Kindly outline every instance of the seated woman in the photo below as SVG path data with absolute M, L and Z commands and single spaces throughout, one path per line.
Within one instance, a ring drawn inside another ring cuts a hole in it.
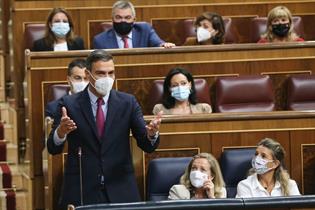
M 206 45 L 219 44 L 223 44 L 224 42 L 225 29 L 224 22 L 222 18 L 219 14 L 210 12 L 206 12 L 201 15 L 197 17 L 195 22 L 194 24 L 196 29 L 197 35 L 197 37 L 188 37 L 185 42 L 184 45 Z
M 285 196 L 300 195 L 299 190 L 295 181 L 290 179 L 288 172 L 284 168 L 284 164 L 285 152 L 282 146 L 277 142 L 272 139 L 266 138 L 259 142 L 256 152 L 255 156 L 252 160 L 252 169 L 250 169 L 250 175 L 244 180 L 239 183 L 237 187 L 237 193 L 236 197 L 257 197 L 280 196 Z
M 84 46 L 83 39 L 79 37 L 74 35 L 72 18 L 65 9 L 61 8 L 54 8 L 50 12 L 46 21 L 46 28 L 45 37 L 34 42 L 33 46 L 32 51 L 57 51 L 78 50 L 83 50 Z
M 194 199 L 217 198 L 226 198 L 226 191 L 225 186 L 220 169 L 220 167 L 217 161 L 211 154 L 207 153 L 201 153 L 196 155 L 195 155 L 187 167 L 183 176 L 181 177 L 179 185 L 175 185 L 170 189 L 168 198 L 172 200 L 185 199 Z
M 193 77 L 189 72 L 184 69 L 180 68 L 173 68 L 167 75 L 164 81 L 163 88 L 163 98 L 162 104 L 156 104 L 153 109 L 153 114 L 158 114 L 161 110 L 165 114 L 184 114 L 205 113 L 212 113 L 211 105 L 204 103 L 197 103 L 195 86 Z
M 279 6 L 274 8 L 269 12 L 267 20 L 267 30 L 266 32 L 257 43 L 278 42 L 299 41 L 303 41 L 305 40 L 301 38 L 297 36 L 297 35 L 294 31 L 294 26 L 292 20 L 292 15 L 290 11 L 285 7 L 283 6 Z

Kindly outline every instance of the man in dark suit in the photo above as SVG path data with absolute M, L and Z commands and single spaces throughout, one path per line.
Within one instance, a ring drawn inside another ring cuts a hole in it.
M 154 47 L 161 47 L 170 48 L 176 45 L 169 43 L 165 42 L 157 35 L 155 31 L 149 24 L 144 22 L 138 23 L 134 23 L 136 16 L 134 7 L 132 3 L 127 1 L 118 1 L 113 5 L 112 14 L 113 28 L 110 29 L 95 36 L 93 41 L 93 45 L 95 49 L 100 49 L 123 48 L 131 48 Z
M 86 69 L 86 61 L 83 59 L 75 59 L 68 65 L 67 74 L 67 81 L 69 85 L 70 89 L 70 90 L 67 94 L 72 94 L 77 93 L 83 90 L 84 90 L 88 83 L 87 78 L 85 71 Z M 50 102 L 46 105 L 45 112 L 45 116 L 48 117 L 55 118 L 55 113 L 59 111 L 58 109 L 58 105 L 61 99 L 62 98 L 56 98 L 56 100 Z M 63 96 L 62 94 L 61 97 Z
M 161 113 L 147 125 L 145 125 L 141 109 L 134 96 L 111 89 L 115 78 L 115 70 L 113 60 L 110 54 L 102 50 L 95 50 L 87 57 L 87 71 L 89 82 L 89 86 L 83 91 L 77 94 L 63 97 L 60 106 L 63 112 L 55 119 L 52 131 L 50 134 L 47 145 L 49 153 L 54 154 L 62 153 L 66 138 L 68 143 L 68 153 L 64 176 L 64 183 L 61 200 L 61 208 L 65 209 L 68 204 L 81 205 L 100 203 L 109 203 L 132 202 L 140 201 L 140 198 L 137 187 L 130 150 L 130 129 L 135 138 L 139 147 L 146 152 L 152 152 L 157 148 L 159 141 L 158 131 L 161 120 Z

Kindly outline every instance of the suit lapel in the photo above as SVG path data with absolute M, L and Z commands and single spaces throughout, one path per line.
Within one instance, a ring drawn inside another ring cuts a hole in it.
M 83 115 L 87 121 L 90 127 L 91 127 L 96 138 L 97 140 L 98 138 L 98 137 L 96 125 L 93 114 L 90 100 L 90 96 L 89 98 L 87 87 L 82 93 L 80 99 L 79 97 L 79 102 Z
M 133 48 L 141 47 L 140 46 L 140 37 L 141 39 L 140 35 L 141 36 L 139 32 L 137 31 L 135 27 L 133 27 L 132 32 L 132 40 Z
M 109 33 L 108 34 L 108 38 L 110 39 L 104 41 L 108 41 L 109 48 L 116 49 L 114 48 L 119 48 L 117 41 L 116 35 L 114 31 L 114 29 L 110 29 Z

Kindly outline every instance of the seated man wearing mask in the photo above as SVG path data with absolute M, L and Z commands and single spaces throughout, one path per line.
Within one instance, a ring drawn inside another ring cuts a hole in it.
M 95 36 L 93 42 L 94 49 L 101 49 L 124 48 L 131 48 L 154 47 L 161 47 L 170 48 L 176 45 L 172 43 L 163 42 L 156 33 L 154 29 L 147 23 L 142 22 L 140 23 L 135 23 L 136 15 L 134 6 L 131 2 L 127 1 L 120 0 L 113 4 L 112 14 L 113 28 L 110 29 Z
M 74 59 L 68 66 L 67 75 L 67 79 L 68 83 L 70 86 L 70 90 L 69 95 L 77 93 L 83 90 L 87 86 L 88 82 L 85 71 L 86 69 L 86 64 L 85 60 L 81 59 Z M 45 117 L 50 117 L 54 119 L 55 113 L 60 111 L 57 109 L 60 99 L 49 102 L 46 106 L 45 113 Z

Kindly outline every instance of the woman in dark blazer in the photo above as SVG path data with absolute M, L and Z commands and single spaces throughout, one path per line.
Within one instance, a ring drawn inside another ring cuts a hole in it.
M 74 35 L 73 28 L 73 22 L 71 17 L 65 9 L 61 8 L 53 8 L 49 14 L 46 23 L 46 30 L 45 37 L 34 42 L 32 49 L 32 51 L 56 51 L 79 50 L 84 50 L 84 44 L 82 38 Z

